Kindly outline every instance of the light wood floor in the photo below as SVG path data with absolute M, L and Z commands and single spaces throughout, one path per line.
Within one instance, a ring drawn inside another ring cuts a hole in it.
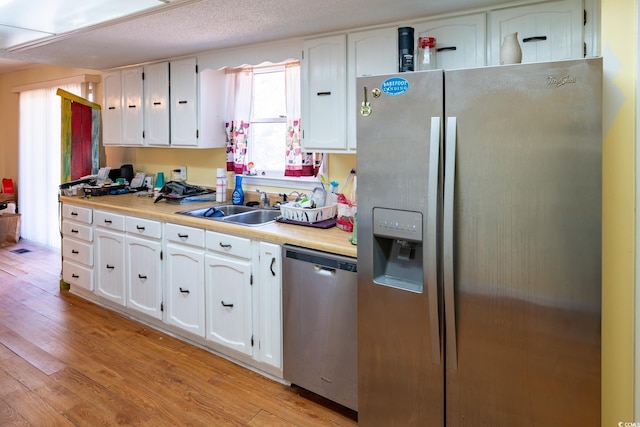
M 355 413 L 302 390 L 277 383 L 198 348 L 143 326 L 59 289 L 60 253 L 21 240 L 20 244 L 0 249 L 0 426 L 66 426 L 131 425 L 158 426 L 352 426 L 357 424 Z M 15 249 L 29 249 L 25 254 L 14 253 Z

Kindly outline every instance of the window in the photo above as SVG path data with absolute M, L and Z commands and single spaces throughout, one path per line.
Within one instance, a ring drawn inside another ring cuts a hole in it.
M 252 175 L 245 178 L 245 182 L 250 184 L 310 189 L 317 185 L 318 179 L 312 175 L 320 164 L 320 173 L 326 174 L 326 165 L 321 160 L 323 155 L 301 152 L 300 145 L 300 65 L 296 60 L 283 63 L 266 63 L 252 67 L 243 66 L 227 72 L 227 117 L 226 121 L 228 141 L 227 150 L 227 164 L 228 170 Z
M 284 149 L 287 121 L 285 93 L 285 80 L 284 65 L 270 67 L 254 68 L 253 83 L 252 109 L 250 125 L 252 130 L 250 136 L 248 154 L 248 161 L 254 163 L 257 173 L 262 176 L 284 177 L 285 162 Z

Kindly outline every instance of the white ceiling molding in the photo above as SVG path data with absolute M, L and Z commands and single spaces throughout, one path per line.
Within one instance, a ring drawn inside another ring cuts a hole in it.
M 10 89 L 14 93 L 18 93 L 26 91 L 47 88 L 58 86 L 63 86 L 76 83 L 98 83 L 102 80 L 100 75 L 84 74 L 64 78 L 51 80 L 15 86 Z

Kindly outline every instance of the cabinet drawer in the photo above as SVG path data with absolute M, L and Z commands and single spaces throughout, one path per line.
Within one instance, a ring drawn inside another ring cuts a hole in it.
M 89 242 L 93 241 L 93 229 L 91 226 L 85 225 L 71 221 L 67 221 L 63 220 L 62 225 L 62 232 L 65 237 L 70 237 L 81 240 Z
M 216 252 L 239 257 L 247 259 L 251 259 L 251 240 L 246 238 L 208 231 L 206 233 L 206 245 L 207 249 Z
M 64 282 L 68 283 L 72 286 L 77 286 L 92 291 L 94 290 L 93 281 L 93 270 L 88 267 L 79 265 L 65 260 L 62 265 L 63 271 L 63 278 Z
M 102 211 L 96 210 L 94 213 L 94 219 L 97 226 L 118 231 L 124 231 L 125 216 L 109 212 Z
M 68 219 L 88 224 L 92 224 L 92 209 L 67 204 L 63 204 L 62 209 L 62 217 Z
M 127 216 L 125 222 L 126 232 L 150 238 L 159 239 L 162 237 L 162 230 L 161 223 L 157 221 L 146 219 L 134 217 Z
M 166 239 L 177 243 L 186 244 L 197 247 L 203 248 L 205 237 L 204 230 L 191 227 L 168 223 L 165 228 Z
M 63 249 L 62 252 L 64 260 L 70 260 L 89 266 L 93 266 L 93 246 L 87 243 L 68 238 L 64 238 L 62 244 Z

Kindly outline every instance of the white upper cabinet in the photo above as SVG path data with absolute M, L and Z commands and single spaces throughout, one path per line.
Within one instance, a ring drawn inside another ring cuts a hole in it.
M 308 151 L 317 150 L 343 150 L 347 148 L 346 139 L 346 35 L 338 35 L 304 41 L 304 55 L 302 63 L 302 110 L 303 148 Z
M 146 145 L 153 146 L 168 146 L 170 142 L 169 101 L 169 62 L 164 62 L 155 64 L 144 66 L 144 119 L 145 139 Z
M 171 123 L 171 145 L 178 147 L 217 148 L 226 146 L 224 122 L 223 117 L 224 93 L 224 71 L 213 69 L 207 66 L 206 62 L 199 64 L 195 58 L 170 62 L 171 98 L 171 107 L 170 111 Z
M 143 133 L 143 104 L 142 100 L 143 92 L 142 67 L 134 67 L 103 74 L 103 94 L 104 98 L 103 119 L 103 145 L 143 146 L 144 142 Z
M 348 35 L 347 62 L 348 77 L 347 110 L 347 118 L 348 150 L 355 150 L 357 138 L 356 133 L 356 119 L 362 99 L 358 98 L 363 95 L 356 93 L 356 77 L 395 73 L 398 69 L 397 29 L 393 27 L 352 33 Z
M 103 91 L 103 95 L 104 99 L 102 111 L 103 125 L 103 145 L 121 145 L 121 139 L 122 90 L 121 71 L 112 72 L 104 73 L 102 77 Z
M 416 44 L 419 37 L 434 37 L 436 41 L 436 68 L 445 70 L 452 69 L 481 67 L 486 65 L 485 53 L 486 49 L 486 17 L 484 13 L 471 15 L 426 21 L 414 24 Z
M 583 33 L 584 12 L 582 0 L 564 0 L 559 1 L 509 8 L 495 11 L 490 13 L 490 65 L 500 65 L 500 47 L 505 36 L 517 31 L 522 53 L 522 63 L 526 63 L 583 58 L 584 54 Z
M 171 84 L 171 146 L 197 146 L 198 135 L 197 106 L 197 66 L 195 57 L 183 60 L 171 62 L 170 68 Z
M 144 144 L 143 131 L 143 70 L 141 66 L 133 68 L 122 70 L 122 88 L 123 110 L 122 119 L 122 144 L 130 146 L 139 146 Z

